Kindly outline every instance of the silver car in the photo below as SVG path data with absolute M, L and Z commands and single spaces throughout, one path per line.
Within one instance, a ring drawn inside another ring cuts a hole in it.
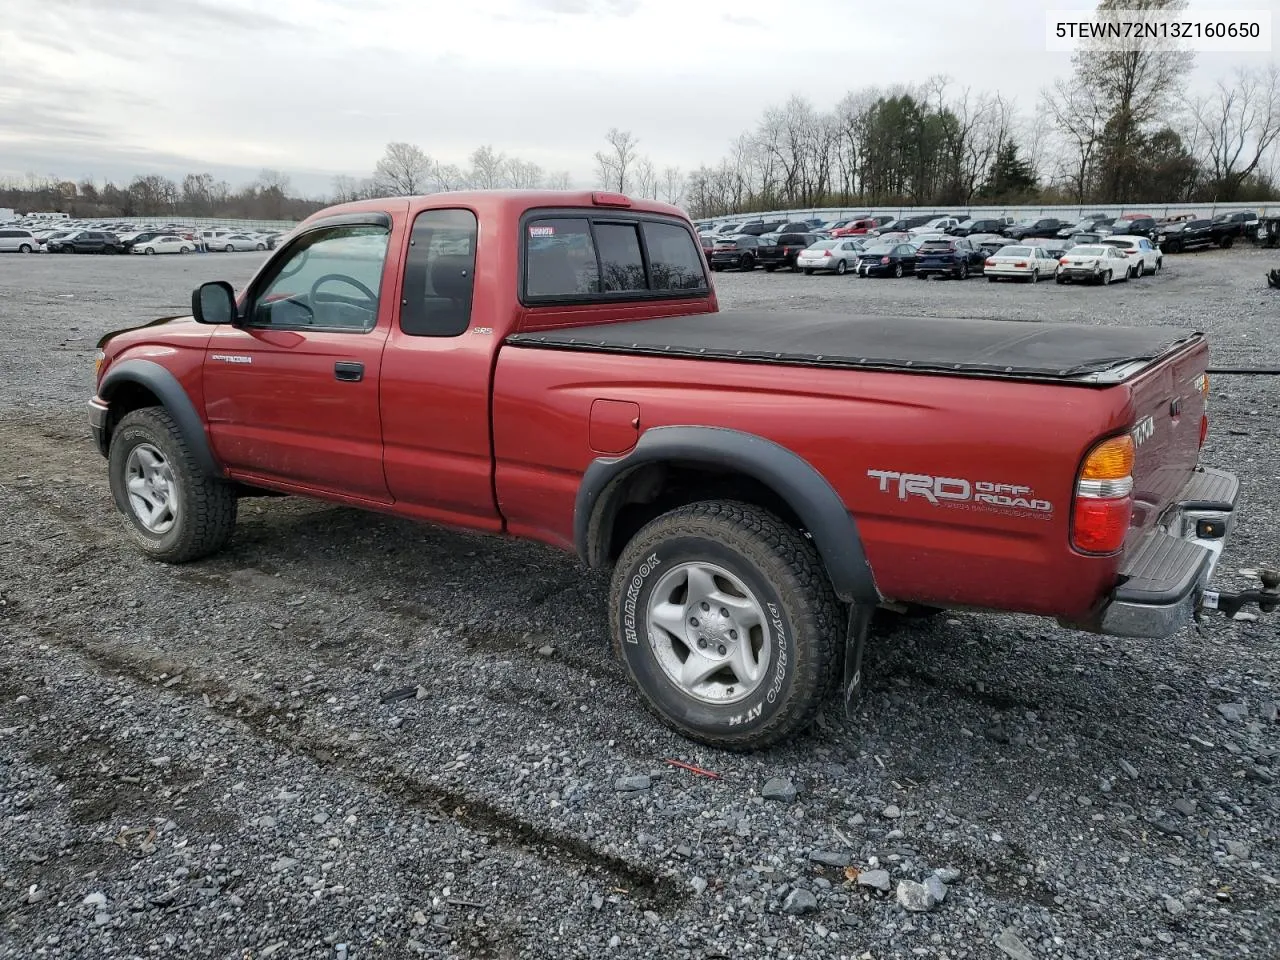
M 40 243 L 31 231 L 25 229 L 0 227 L 0 252 L 34 253 L 40 251 Z
M 841 275 L 856 267 L 858 255 L 864 246 L 860 240 L 846 239 L 825 239 L 812 244 L 799 253 L 796 260 L 796 268 L 811 276 L 816 271 L 829 271 Z

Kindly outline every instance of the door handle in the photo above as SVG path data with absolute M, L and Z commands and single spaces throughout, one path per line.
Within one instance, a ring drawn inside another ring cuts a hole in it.
M 334 366 L 335 378 L 340 381 L 354 382 L 358 382 L 363 379 L 364 371 L 364 366 L 362 362 L 346 361 L 337 361 Z

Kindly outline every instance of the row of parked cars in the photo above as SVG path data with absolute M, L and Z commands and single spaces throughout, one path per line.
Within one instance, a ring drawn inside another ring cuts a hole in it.
M 143 254 L 184 254 L 199 251 L 263 251 L 274 249 L 286 234 L 280 232 L 251 232 L 226 229 L 200 229 L 179 224 L 170 224 L 159 227 L 138 227 L 128 223 L 106 222 L 82 222 L 59 220 L 55 226 L 47 221 L 18 221 L 0 225 L 0 252 L 28 253 Z
M 1046 238 L 1018 240 L 995 234 L 957 236 L 936 232 L 923 233 L 893 232 L 859 236 L 825 237 L 815 232 L 731 236 L 714 240 L 706 256 L 713 271 L 732 269 L 750 271 L 759 266 L 770 272 L 785 268 L 811 275 L 820 272 L 875 277 L 901 277 L 912 274 L 924 280 L 932 276 L 961 279 L 984 274 L 991 283 L 1004 278 L 1034 283 L 1052 277 L 1060 283 L 1090 281 L 1102 284 L 1158 273 L 1163 267 L 1163 250 L 1148 237 L 1137 235 L 1109 235 L 1085 240 Z

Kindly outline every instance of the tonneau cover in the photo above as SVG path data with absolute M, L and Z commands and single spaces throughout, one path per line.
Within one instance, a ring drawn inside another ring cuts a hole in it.
M 506 342 L 521 346 L 635 354 L 653 354 L 812 366 L 847 367 L 1041 379 L 1072 379 L 1107 373 L 1161 357 L 1198 335 L 1193 331 L 1163 326 L 1133 327 L 972 319 L 886 317 L 862 317 L 828 313 L 761 310 L 730 310 L 714 313 L 579 326 L 511 335 Z

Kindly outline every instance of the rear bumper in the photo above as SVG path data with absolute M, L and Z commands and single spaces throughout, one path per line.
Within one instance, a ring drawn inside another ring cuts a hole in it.
M 1166 512 L 1159 525 L 1126 555 L 1120 574 L 1122 580 L 1102 612 L 1097 632 L 1119 636 L 1161 639 L 1171 636 L 1190 621 L 1199 608 L 1204 590 L 1215 569 L 1233 523 L 1239 486 L 1233 473 L 1199 467 L 1185 487 L 1176 503 Z

